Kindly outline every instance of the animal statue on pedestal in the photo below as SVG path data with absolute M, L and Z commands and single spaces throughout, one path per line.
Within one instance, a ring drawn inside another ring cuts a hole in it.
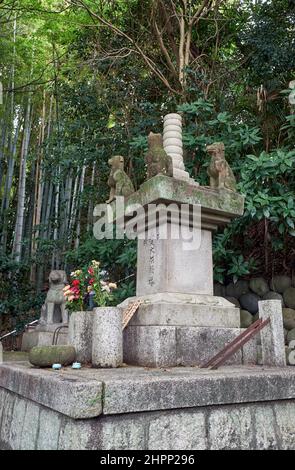
M 105 203 L 109 203 L 114 200 L 116 196 L 120 196 L 127 197 L 135 191 L 131 180 L 127 174 L 124 170 L 124 156 L 114 156 L 108 160 L 108 163 L 111 168 L 111 171 L 108 180 L 108 185 L 110 188 L 110 193 L 109 198 Z
M 211 155 L 211 160 L 210 164 L 208 168 L 208 174 L 210 178 L 210 187 L 216 189 L 225 189 L 233 191 L 236 191 L 236 180 L 234 175 L 228 163 L 225 158 L 225 147 L 223 142 L 218 142 L 207 146 L 206 148 L 207 152 Z
M 159 174 L 169 176 L 173 176 L 173 166 L 172 157 L 168 156 L 163 147 L 163 140 L 161 134 L 154 134 L 152 131 L 148 136 L 148 151 L 145 157 L 145 161 L 147 166 L 147 180 Z
M 40 325 L 46 325 L 56 323 L 68 324 L 68 312 L 66 308 L 66 300 L 64 296 L 63 289 L 67 282 L 66 273 L 62 270 L 52 270 L 49 275 L 49 289 L 46 296 L 45 303 L 41 308 L 41 312 Z

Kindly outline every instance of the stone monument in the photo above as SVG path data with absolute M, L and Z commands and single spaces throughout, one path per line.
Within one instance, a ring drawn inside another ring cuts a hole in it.
M 44 304 L 41 308 L 41 316 L 38 324 L 34 330 L 25 332 L 23 335 L 22 344 L 22 351 L 28 351 L 35 346 L 48 346 L 52 344 L 54 334 L 59 327 L 58 337 L 58 344 L 68 344 L 68 335 L 66 327 L 68 324 L 68 313 L 66 309 L 66 301 L 63 293 L 63 289 L 67 282 L 66 273 L 62 270 L 52 270 L 49 275 L 49 289 Z M 65 328 L 59 328 L 64 326 Z
M 238 309 L 226 299 L 213 295 L 212 233 L 220 226 L 225 226 L 230 220 L 243 214 L 244 200 L 243 196 L 223 185 L 212 188 L 200 186 L 191 179 L 184 169 L 182 150 L 181 117 L 175 114 L 164 117 L 164 149 L 173 161 L 173 177 L 161 174 L 157 174 L 142 184 L 138 191 L 130 195 L 125 201 L 125 220 L 135 225 L 138 239 L 136 297 L 127 299 L 118 306 L 125 308 L 137 298 L 144 302 L 139 308 L 124 332 L 124 363 L 151 367 L 185 365 L 183 366 L 197 365 L 215 354 L 240 333 L 240 314 Z M 232 358 L 232 362 L 242 363 L 242 357 L 251 356 L 250 345 L 246 347 Z M 139 214 L 134 209 L 138 206 L 142 208 Z M 194 245 L 187 242 L 191 235 Z

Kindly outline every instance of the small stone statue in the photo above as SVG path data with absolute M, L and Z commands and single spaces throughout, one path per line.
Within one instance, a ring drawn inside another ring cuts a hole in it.
M 111 170 L 108 181 L 108 185 L 110 188 L 110 193 L 109 198 L 105 203 L 109 203 L 114 200 L 116 196 L 122 196 L 127 197 L 135 191 L 131 180 L 124 170 L 124 156 L 114 156 L 108 160 L 108 164 L 111 166 Z
M 211 160 L 210 164 L 208 168 L 208 174 L 210 178 L 210 187 L 217 189 L 227 189 L 232 191 L 236 191 L 236 180 L 234 175 L 228 163 L 225 158 L 225 147 L 223 142 L 218 142 L 207 146 L 206 148 L 207 152 L 211 155 Z
M 147 180 L 159 174 L 169 176 L 173 176 L 173 166 L 172 157 L 168 156 L 163 147 L 163 142 L 161 134 L 155 134 L 151 132 L 148 136 L 148 152 L 145 157 L 145 161 L 147 165 Z
M 68 312 L 66 309 L 66 300 L 64 296 L 63 289 L 67 282 L 66 275 L 65 271 L 61 270 L 54 270 L 50 272 L 49 279 L 49 290 L 48 290 L 45 302 L 41 309 L 40 325 L 47 325 L 55 323 L 59 323 L 68 324 Z

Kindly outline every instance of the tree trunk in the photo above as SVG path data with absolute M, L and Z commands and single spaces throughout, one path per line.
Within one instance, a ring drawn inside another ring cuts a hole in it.
M 26 172 L 27 158 L 30 138 L 31 126 L 31 95 L 29 94 L 25 118 L 23 134 L 21 153 L 20 160 L 19 179 L 18 194 L 17 211 L 15 229 L 14 243 L 13 252 L 15 256 L 16 261 L 20 263 L 21 257 L 23 234 L 24 221 L 25 203 L 26 181 Z

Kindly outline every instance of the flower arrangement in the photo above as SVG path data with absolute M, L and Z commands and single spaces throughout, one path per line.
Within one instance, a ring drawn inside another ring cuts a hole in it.
M 82 311 L 93 308 L 95 306 L 105 306 L 112 300 L 112 290 L 117 288 L 116 284 L 112 282 L 108 282 L 101 279 L 100 264 L 97 260 L 93 260 L 90 265 L 75 271 L 70 274 L 71 282 L 63 290 L 67 302 L 66 305 L 69 311 Z

